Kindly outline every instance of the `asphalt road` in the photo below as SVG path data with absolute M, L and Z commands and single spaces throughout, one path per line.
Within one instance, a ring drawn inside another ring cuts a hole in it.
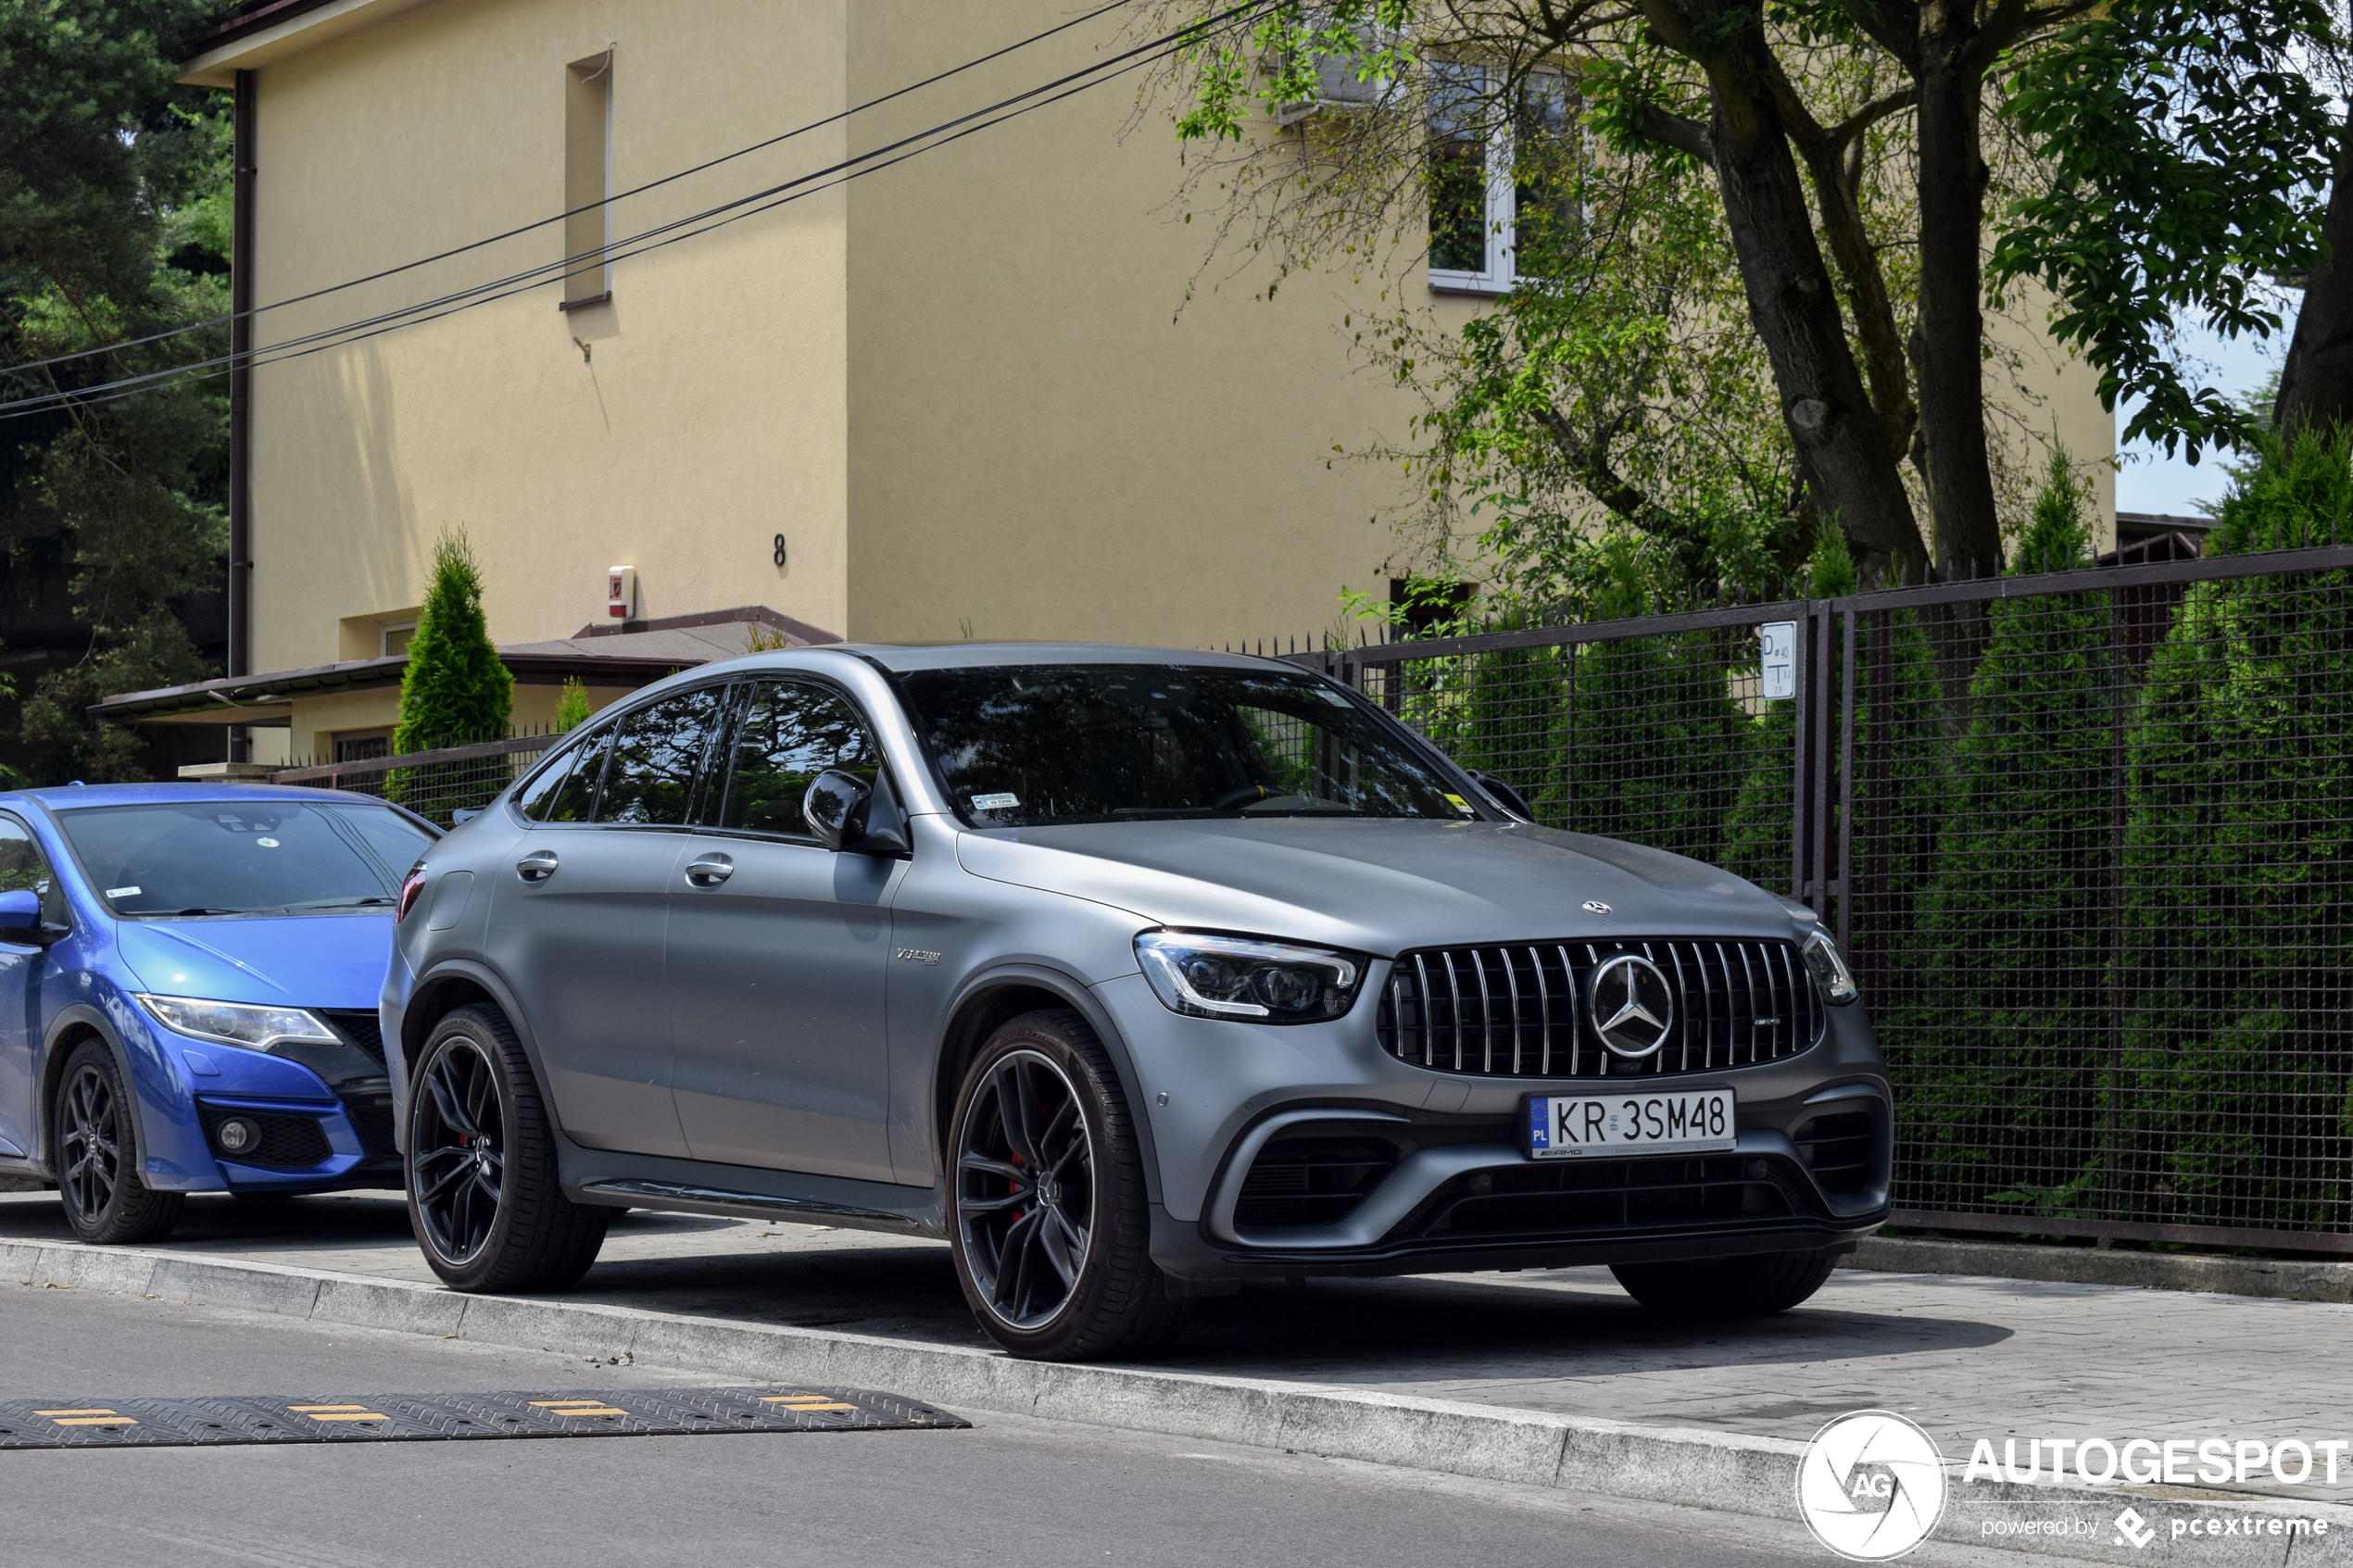
M 1104 1563 L 1459 1564 L 1623 1564 L 1659 1560 L 1694 1568 L 1832 1562 L 1797 1524 L 1440 1476 L 1126 1431 L 979 1413 L 973 1430 L 228 1448 L 0 1451 L 0 1560 L 61 1568 L 257 1563 L 271 1568 L 391 1568 L 457 1561 L 511 1568 L 699 1563 L 1018 1562 L 1025 1568 Z M 0 1286 L 0 1399 L 684 1386 L 740 1381 L 697 1369 L 584 1363 L 580 1359 L 63 1290 Z M 1929 1547 L 1913 1562 L 2029 1568 L 2023 1554 Z

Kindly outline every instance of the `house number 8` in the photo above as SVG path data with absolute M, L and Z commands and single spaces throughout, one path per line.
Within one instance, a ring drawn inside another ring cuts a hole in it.
M 787 552 L 785 535 L 780 533 L 774 535 L 773 563 L 780 570 L 786 565 Z

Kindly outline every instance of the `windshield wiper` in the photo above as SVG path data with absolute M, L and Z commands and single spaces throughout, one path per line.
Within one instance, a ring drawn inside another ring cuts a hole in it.
M 296 903 L 284 907 L 289 910 L 323 909 L 392 904 L 393 898 L 383 896 L 368 896 L 359 897 L 315 900 Z

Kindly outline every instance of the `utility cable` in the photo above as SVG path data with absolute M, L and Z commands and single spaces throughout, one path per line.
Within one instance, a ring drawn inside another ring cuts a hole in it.
M 878 170 L 1140 69 L 1182 49 L 1205 33 L 1234 25 L 1279 0 L 1248 1 L 1055 80 L 837 164 L 604 245 L 446 295 L 245 353 L 224 355 L 86 387 L 0 403 L 0 418 L 18 418 L 52 407 L 101 405 L 177 378 L 208 379 L 240 361 L 257 367 L 379 335 L 400 326 L 422 323 L 541 286 L 549 279 L 592 265 L 609 265 L 703 233 Z
M 0 368 L 10 373 L 28 371 L 151 344 L 310 301 L 459 257 L 618 203 L 845 120 L 1014 53 L 1136 2 L 1132 0 L 1109 0 L 1108 4 L 1013 44 L 847 109 L 575 208 L 379 271 L 238 312 L 225 313 L 154 333 Z

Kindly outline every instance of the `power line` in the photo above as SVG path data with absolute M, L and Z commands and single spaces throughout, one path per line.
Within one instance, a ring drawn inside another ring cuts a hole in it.
M 313 300 L 444 261 L 532 232 L 585 212 L 613 207 L 621 202 L 842 121 L 999 59 L 1129 5 L 1136 0 L 1112 0 L 1095 9 L 1013 44 L 847 109 L 575 208 L 414 260 L 240 312 L 225 313 L 155 333 L 0 368 L 10 373 L 24 372 L 144 345 Z
M 1239 5 L 1055 80 L 837 164 L 602 246 L 429 301 L 330 328 L 243 355 L 224 355 L 86 387 L 0 403 L 0 419 L 23 417 L 48 408 L 100 406 L 177 379 L 208 379 L 241 360 L 250 366 L 271 364 L 378 336 L 405 325 L 422 324 L 541 286 L 548 279 L 599 262 L 608 265 L 687 239 L 869 174 L 1126 74 L 1176 52 L 1202 36 L 1238 22 L 1278 0 L 1246 0 Z

